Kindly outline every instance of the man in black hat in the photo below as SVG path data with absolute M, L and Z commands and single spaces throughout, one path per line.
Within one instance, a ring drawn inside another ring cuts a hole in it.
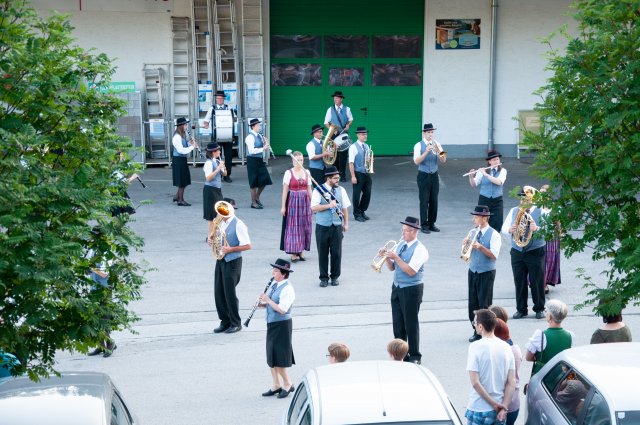
M 520 319 L 528 315 L 528 289 L 530 284 L 532 301 L 536 319 L 544 319 L 545 302 L 544 285 L 545 263 L 545 240 L 537 234 L 542 217 L 546 212 L 532 204 L 536 189 L 530 186 L 524 186 L 520 193 L 521 205 L 511 209 L 501 228 L 501 233 L 511 236 L 511 264 L 514 278 L 517 312 L 513 315 L 513 319 Z M 533 220 L 528 226 L 533 231 L 533 235 L 525 246 L 518 246 L 514 238 L 518 228 L 515 218 L 521 208 L 525 209 Z
M 416 237 L 421 224 L 417 218 L 408 216 L 405 220 L 401 221 L 403 238 L 397 245 L 394 250 L 386 253 L 386 265 L 394 274 L 391 296 L 392 317 L 394 338 L 398 338 L 408 342 L 409 350 L 405 361 L 421 364 L 421 354 L 419 348 L 419 340 L 420 334 L 418 317 L 424 289 L 423 278 L 424 264 L 428 261 L 429 255 L 427 249 Z
M 493 296 L 493 289 L 496 271 L 496 262 L 501 246 L 501 237 L 498 231 L 489 226 L 489 218 L 491 214 L 488 207 L 484 205 L 479 205 L 471 212 L 473 224 L 475 228 L 462 242 L 464 247 L 469 242 L 471 251 L 469 260 L 468 283 L 468 316 L 474 331 L 473 335 L 469 338 L 469 342 L 473 342 L 481 338 L 473 324 L 475 311 L 488 308 L 492 304 Z
M 173 186 L 179 187 L 173 198 L 173 202 L 177 202 L 178 206 L 191 206 L 184 199 L 184 193 L 186 186 L 191 185 L 190 173 L 187 158 L 190 153 L 194 150 L 196 143 L 194 139 L 188 140 L 187 131 L 189 120 L 183 117 L 179 117 L 176 121 L 176 128 L 172 140 L 173 151 L 172 156 L 172 174 Z
M 366 144 L 368 133 L 366 127 L 358 127 L 356 131 L 357 141 L 351 145 L 348 151 L 349 157 L 349 167 L 353 189 L 353 207 L 354 216 L 356 221 L 363 222 L 370 219 L 365 213 L 368 208 L 370 202 L 372 186 L 372 182 L 371 175 L 366 168 L 365 159 L 372 149 Z
M 343 133 L 347 133 L 353 121 L 353 117 L 350 108 L 343 104 L 344 94 L 340 91 L 335 91 L 331 96 L 334 101 L 334 106 L 329 107 L 325 115 L 324 123 L 326 128 L 330 128 L 330 124 L 338 125 L 338 134 Z M 337 161 L 337 165 L 340 175 L 340 182 L 346 182 L 346 169 L 348 154 L 346 150 L 338 152 Z
M 503 186 L 507 176 L 507 170 L 502 167 L 501 160 L 502 155 L 497 150 L 492 150 L 488 152 L 486 159 L 489 166 L 477 170 L 471 169 L 469 172 L 469 180 L 471 187 L 480 187 L 480 193 L 478 203 L 480 205 L 487 205 L 491 213 L 489 220 L 489 224 L 492 228 L 496 229 L 500 228 L 503 222 Z
M 258 209 L 263 209 L 263 205 L 260 201 L 260 196 L 265 186 L 273 184 L 264 160 L 264 154 L 270 148 L 269 141 L 260 133 L 261 129 L 261 120 L 254 118 L 249 121 L 250 131 L 245 139 L 245 143 L 247 150 L 247 170 L 250 188 L 251 188 L 251 208 Z
M 219 137 L 214 126 L 211 135 L 211 140 L 219 143 L 223 150 L 223 158 L 225 162 L 225 167 L 228 173 L 223 177 L 223 181 L 229 183 L 233 182 L 230 177 L 233 163 L 233 147 L 235 136 L 229 138 Z M 216 116 L 216 111 L 229 110 L 228 105 L 224 103 L 226 97 L 224 91 L 216 91 L 215 96 L 215 104 L 210 107 L 203 121 L 203 128 L 208 129 L 212 120 Z M 236 120 L 233 108 L 231 111 L 231 116 L 234 123 Z
M 339 173 L 335 166 L 330 166 L 325 169 L 325 183 L 313 190 L 311 201 L 311 208 L 316 214 L 316 226 L 315 231 L 319 262 L 320 282 L 320 287 L 327 287 L 331 277 L 331 286 L 339 286 L 339 277 L 341 273 L 341 259 L 343 232 L 348 231 L 348 209 L 351 204 L 346 191 L 339 184 Z M 329 254 L 331 258 L 331 270 L 329 274 Z
M 446 154 L 439 154 L 444 152 L 441 145 L 433 138 L 433 133 L 435 129 L 431 123 L 423 125 L 422 134 L 422 140 L 415 144 L 413 158 L 415 164 L 418 165 L 418 171 L 417 182 L 419 190 L 420 215 L 421 229 L 423 233 L 438 232 L 441 230 L 434 225 L 437 218 L 438 204 L 439 183 L 438 168 L 438 162 L 446 163 Z
M 322 143 L 323 127 L 319 124 L 312 125 L 311 134 L 314 137 L 306 144 L 306 149 L 309 160 L 309 170 L 314 180 L 319 184 L 323 184 L 324 180 L 324 170 L 325 166 L 324 161 L 324 157 L 330 156 L 330 152 L 322 152 Z

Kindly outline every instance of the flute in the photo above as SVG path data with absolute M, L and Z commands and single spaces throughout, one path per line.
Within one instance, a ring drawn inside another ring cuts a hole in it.
M 243 326 L 248 327 L 251 320 L 260 303 L 260 297 L 258 297 L 257 301 L 256 301 L 250 314 L 246 321 L 245 321 Z M 263 294 L 265 294 L 273 282 L 274 278 L 272 277 L 266 286 L 264 290 Z
M 481 170 L 494 168 L 502 165 L 500 162 L 499 164 L 498 164 L 494 166 L 489 166 L 480 168 L 468 173 L 462 175 L 463 177 L 468 176 L 477 172 Z

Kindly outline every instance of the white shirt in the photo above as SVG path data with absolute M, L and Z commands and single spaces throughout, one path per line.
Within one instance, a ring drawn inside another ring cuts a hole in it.
M 525 345 L 525 350 L 531 353 L 534 354 L 538 352 L 542 352 L 546 344 L 546 337 L 541 329 L 536 329 L 533 334 Z M 574 333 L 570 331 L 567 331 L 571 334 L 572 340 L 574 339 Z
M 479 381 L 490 397 L 500 403 L 504 400 L 504 391 L 507 381 L 509 370 L 515 370 L 515 361 L 513 352 L 510 346 L 505 342 L 495 336 L 491 338 L 483 338 L 469 345 L 466 370 L 470 372 L 477 372 L 479 377 Z M 492 406 L 479 395 L 472 386 L 469 395 L 469 399 L 467 409 L 476 412 L 485 412 L 493 410 Z
M 511 236 L 509 231 L 514 222 L 514 221 L 520 207 L 513 207 L 508 214 L 503 224 L 501 229 L 501 233 Z M 544 210 L 545 209 L 541 209 L 541 218 L 549 213 Z M 533 212 L 536 208 L 536 206 L 530 206 L 530 212 Z M 540 223 L 536 223 L 536 225 L 540 226 Z
M 494 256 L 495 256 L 497 261 L 501 247 L 502 240 L 499 232 L 495 228 L 492 234 L 490 242 L 490 247 L 489 249 Z M 491 227 L 487 224 L 481 230 L 483 238 L 486 233 L 486 231 Z
M 236 227 L 236 234 L 238 238 L 239 242 L 239 246 L 247 245 L 251 243 L 249 238 L 248 229 L 246 225 L 239 219 L 235 216 L 226 221 L 224 219 L 220 224 L 219 230 L 224 233 L 233 220 L 237 220 Z
M 343 104 L 339 107 L 341 109 L 346 108 L 347 122 L 342 123 L 345 127 L 349 122 L 353 121 L 353 117 L 351 111 L 349 107 Z M 327 111 L 325 117 L 324 122 L 325 126 L 327 124 L 331 121 L 331 114 L 332 116 L 331 110 L 335 108 L 335 103 L 333 106 L 329 107 Z M 339 121 L 338 123 L 332 123 L 335 124 L 340 125 Z
M 213 110 L 225 110 L 229 108 L 226 104 L 220 105 L 216 104 L 209 108 L 209 109 L 203 121 L 207 123 L 210 123 L 213 115 Z
M 288 312 L 292 305 L 295 300 L 295 292 L 293 286 L 289 284 L 281 290 L 278 306 L 282 311 Z M 267 291 L 267 294 L 270 294 L 273 288 L 276 288 L 285 284 L 289 279 L 284 279 L 279 282 L 274 281 Z
M 307 143 L 306 148 L 307 154 L 310 161 L 315 155 L 316 157 L 315 149 L 315 145 L 313 141 L 315 140 L 317 142 L 321 144 L 322 142 L 321 140 L 317 139 L 314 137 L 312 140 Z
M 417 238 L 410 242 L 406 243 L 407 249 L 416 243 L 418 243 L 408 264 L 416 273 L 428 260 L 429 258 L 428 250 L 421 242 L 420 244 Z M 395 253 L 398 254 L 400 248 L 403 244 L 404 241 L 401 241 L 395 249 Z
M 290 182 L 292 178 L 296 177 L 292 174 L 290 169 L 286 169 L 283 179 L 283 185 L 286 185 L 290 186 Z M 307 175 L 307 186 L 311 186 L 312 184 L 310 177 L 309 178 L 310 175 L 308 170 L 305 170 L 305 174 Z
M 358 151 L 356 144 L 359 144 L 363 151 L 363 155 L 364 155 L 365 147 L 365 143 L 358 140 L 349 147 L 348 154 L 348 162 L 350 163 L 354 163 L 356 155 L 357 155 Z M 366 148 L 370 150 L 370 148 L 367 144 Z
M 185 148 L 182 144 L 182 138 L 179 133 L 175 133 L 172 139 L 172 144 L 174 148 L 178 153 L 183 154 L 188 154 L 194 150 L 194 147 L 191 145 Z
M 205 178 L 214 172 L 214 162 L 216 162 L 216 169 L 219 164 L 220 159 L 216 158 L 212 158 L 212 160 L 207 160 L 204 165 L 203 167 L 203 171 L 205 176 Z
M 347 193 L 343 187 L 339 186 L 335 190 L 340 190 L 342 199 L 341 204 L 342 209 L 347 209 L 352 205 L 348 197 Z M 315 189 L 317 190 L 313 190 L 311 200 L 311 207 L 321 204 L 321 202 L 324 197 L 320 194 L 319 190 Z M 322 186 L 330 192 L 332 190 L 327 187 L 326 183 Z M 324 205 L 328 202 L 322 202 Z
M 252 130 L 251 130 L 245 139 L 245 144 L 247 147 L 247 154 L 261 154 L 265 151 L 263 147 L 257 148 L 255 148 L 255 141 L 257 137 L 258 133 L 257 133 Z M 263 145 L 264 143 L 264 137 L 263 139 Z
M 414 162 L 420 157 L 421 153 L 421 144 L 422 140 L 426 144 L 428 149 L 430 142 L 422 138 L 421 142 L 418 142 L 414 145 L 414 149 L 413 158 Z M 443 150 L 442 147 L 439 142 L 437 142 L 434 138 L 430 141 L 432 142 L 439 147 L 437 148 L 441 151 Z
M 507 174 L 507 170 L 503 167 L 498 174 L 498 175 L 494 177 L 501 181 L 503 185 L 506 180 Z M 475 173 L 474 182 L 475 186 L 479 186 L 481 182 L 484 175 L 480 172 L 479 171 Z M 489 175 L 491 170 L 488 170 Z

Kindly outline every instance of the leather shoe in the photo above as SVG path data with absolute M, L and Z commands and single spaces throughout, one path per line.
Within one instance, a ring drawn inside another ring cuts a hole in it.
M 256 200 L 256 204 L 261 207 L 264 207 L 262 203 L 258 200 Z
M 537 313 L 536 311 L 535 318 L 538 319 L 543 319 L 545 317 L 544 312 L 540 311 L 538 311 Z
M 238 332 L 242 330 L 242 326 L 232 326 L 226 330 L 225 333 L 234 333 Z
M 224 176 L 223 179 L 223 181 L 227 183 L 231 183 L 232 181 L 233 180 L 229 177 L 228 176 Z
M 251 206 L 251 208 L 256 209 L 263 209 L 263 207 L 257 204 L 254 205 L 253 203 Z
M 173 199 L 173 202 L 178 202 L 178 200 L 175 196 Z
M 518 311 L 511 317 L 514 319 L 520 319 L 524 317 L 528 316 L 528 313 L 523 313 L 519 311 Z
M 362 216 L 365 220 L 370 220 L 370 217 L 368 216 L 367 216 L 363 211 Z
M 88 356 L 94 356 L 99 354 L 104 353 L 104 349 L 101 347 L 99 347 L 88 353 Z
M 328 285 L 328 280 L 321 280 L 319 284 L 320 287 L 327 287 Z
M 284 390 L 281 388 L 279 388 L 275 390 L 270 389 L 262 394 L 263 397 L 268 397 L 279 394 Z
M 481 339 L 482 337 L 474 331 L 474 334 L 467 340 L 471 343 Z
M 221 325 L 214 329 L 213 332 L 214 333 L 221 333 L 226 331 L 230 327 L 229 325 L 225 325 L 221 324 Z
M 356 216 L 355 219 L 356 221 L 360 222 L 364 222 L 367 220 L 361 216 Z
M 280 392 L 277 396 L 278 399 L 282 399 L 287 397 L 289 393 L 293 392 L 295 389 L 293 385 L 292 385 L 289 390 L 281 389 Z
M 422 232 L 426 234 L 430 234 L 432 232 L 427 228 L 422 228 L 421 231 Z
M 337 279 L 332 279 L 331 281 L 331 285 L 334 286 L 338 286 L 339 284 L 339 280 Z
M 429 228 L 430 231 L 435 232 L 440 232 L 440 229 L 435 226 L 436 225 L 431 225 Z
M 117 345 L 114 344 L 113 347 L 105 349 L 103 356 L 105 358 L 106 358 L 110 357 L 117 348 Z
M 191 206 L 191 204 L 187 202 L 183 201 L 177 203 L 178 206 Z

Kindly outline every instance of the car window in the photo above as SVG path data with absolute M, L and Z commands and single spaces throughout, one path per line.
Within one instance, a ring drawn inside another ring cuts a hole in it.
M 609 409 L 604 397 L 596 390 L 593 395 L 586 408 L 586 412 L 583 425 L 611 425 L 611 417 Z
M 576 424 L 584 408 L 585 401 L 591 389 L 591 384 L 578 373 L 574 370 L 570 369 L 565 366 L 565 368 L 561 368 L 563 375 L 551 393 L 551 397 L 559 409 L 571 424 Z
M 557 386 L 562 380 L 570 369 L 568 365 L 562 362 L 559 362 L 545 375 L 542 381 L 543 385 L 547 389 L 550 394 L 553 394 Z
M 616 413 L 617 425 L 625 425 L 640 424 L 640 411 L 617 411 Z
M 310 425 L 312 424 L 311 411 L 309 404 L 307 404 L 305 408 L 305 410 L 301 420 L 300 425 Z
M 308 397 L 307 398 L 306 386 L 302 382 L 298 387 L 298 388 L 294 395 L 294 399 L 293 400 L 289 411 L 288 424 L 292 425 L 296 424 L 297 420 L 300 415 L 303 408 Z
M 111 408 L 111 418 L 110 425 L 132 425 L 131 419 L 127 410 L 125 406 L 118 393 L 114 392 L 113 394 Z

